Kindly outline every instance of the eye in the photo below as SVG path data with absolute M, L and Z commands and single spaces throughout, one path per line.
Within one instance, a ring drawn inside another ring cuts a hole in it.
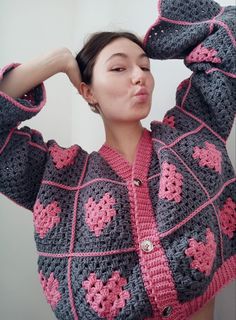
M 112 68 L 111 71 L 117 72 L 121 72 L 125 70 L 125 68 L 123 67 L 114 67 L 116 68 Z
M 150 67 L 146 66 L 142 66 L 144 67 L 139 67 L 144 71 L 150 72 L 148 71 L 150 71 Z

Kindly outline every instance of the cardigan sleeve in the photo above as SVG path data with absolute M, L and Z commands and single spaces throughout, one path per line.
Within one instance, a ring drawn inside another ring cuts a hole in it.
M 37 114 L 43 107 L 46 101 L 46 97 L 44 85 L 40 84 L 22 97 L 15 99 L 0 91 L 0 193 L 27 209 L 32 210 L 37 195 L 44 171 L 48 150 L 47 146 L 44 142 L 41 134 L 37 131 L 33 130 L 26 126 L 20 129 L 17 128 L 22 121 L 29 119 Z M 0 81 L 8 71 L 18 66 L 18 64 L 11 64 L 0 70 Z
M 236 42 L 235 38 L 236 30 L 236 11 L 234 6 L 221 7 L 219 4 L 211 0 L 158 0 L 158 6 L 159 16 L 155 22 L 149 29 L 146 34 L 144 40 L 144 47 L 149 57 L 155 59 L 184 59 L 185 65 L 193 71 L 191 76 L 180 84 L 177 89 L 176 96 L 176 106 L 202 123 L 207 126 L 223 139 L 226 141 L 230 133 L 233 124 L 236 111 Z

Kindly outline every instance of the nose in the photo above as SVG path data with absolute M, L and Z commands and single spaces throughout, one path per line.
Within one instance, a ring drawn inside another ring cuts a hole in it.
M 132 78 L 132 83 L 136 85 L 144 85 L 145 83 L 145 73 L 140 67 L 136 67 L 133 71 Z

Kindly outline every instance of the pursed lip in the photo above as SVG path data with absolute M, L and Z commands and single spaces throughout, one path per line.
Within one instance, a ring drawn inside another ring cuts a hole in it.
M 145 96 L 149 95 L 149 93 L 147 89 L 146 88 L 142 88 L 138 90 L 135 94 L 135 96 Z

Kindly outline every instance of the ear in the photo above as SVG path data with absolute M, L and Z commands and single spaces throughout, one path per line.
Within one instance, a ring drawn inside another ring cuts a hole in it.
M 92 105 L 97 103 L 96 99 L 95 99 L 90 85 L 86 84 L 85 82 L 81 82 L 79 88 L 79 92 L 88 103 L 88 104 Z

